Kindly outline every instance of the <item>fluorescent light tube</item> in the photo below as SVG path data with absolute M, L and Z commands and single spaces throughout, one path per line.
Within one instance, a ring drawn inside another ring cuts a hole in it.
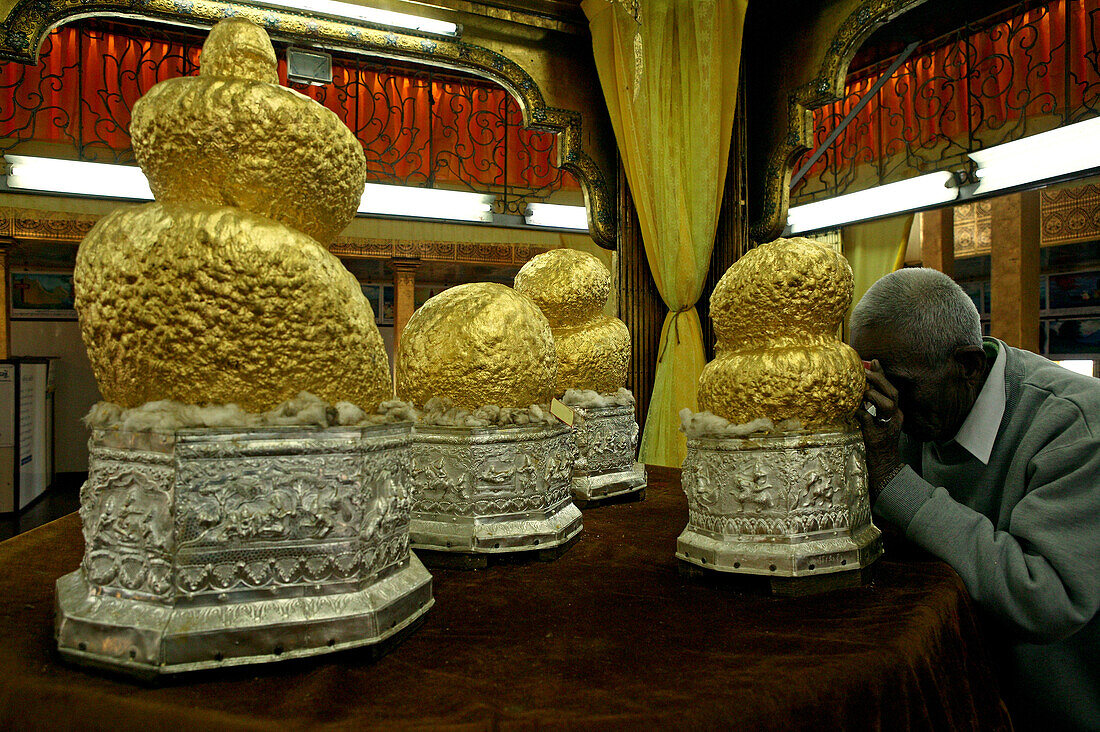
M 854 222 L 937 205 L 955 200 L 959 194 L 959 188 L 947 185 L 954 179 L 950 171 L 941 171 L 910 179 L 791 208 L 788 212 L 788 225 L 792 234 L 830 228 Z
M 153 196 L 144 174 L 139 167 L 16 155 L 6 155 L 9 168 L 7 182 L 8 188 L 111 198 L 152 200 Z M 467 192 L 375 184 L 367 184 L 358 207 L 358 213 L 469 221 L 492 222 L 492 195 Z
M 1094 168 L 1100 167 L 1100 117 L 1088 120 L 968 154 L 978 166 L 976 174 L 980 182 L 974 193 L 976 195 L 1032 183 Z
M 359 20 L 373 24 L 413 30 L 440 35 L 458 36 L 458 27 L 455 23 L 390 11 L 331 0 L 256 0 L 260 4 L 303 11 L 322 15 Z
M 584 206 L 575 206 L 540 203 L 531 203 L 525 220 L 528 225 L 535 226 L 570 229 L 587 231 L 589 228 L 587 211 Z
M 358 210 L 362 214 L 389 215 L 439 219 L 489 222 L 493 221 L 491 195 L 459 191 L 367 183 Z
M 5 155 L 9 168 L 7 182 L 8 188 L 104 197 L 152 200 L 153 196 L 145 176 L 139 167 L 16 155 Z

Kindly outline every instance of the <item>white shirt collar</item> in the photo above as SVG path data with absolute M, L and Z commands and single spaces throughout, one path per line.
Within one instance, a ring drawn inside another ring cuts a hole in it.
M 1006 406 L 1006 384 L 1005 380 L 1006 346 L 1002 343 L 998 343 L 998 353 L 984 384 L 971 410 L 953 440 L 965 449 L 984 464 L 988 463 Z

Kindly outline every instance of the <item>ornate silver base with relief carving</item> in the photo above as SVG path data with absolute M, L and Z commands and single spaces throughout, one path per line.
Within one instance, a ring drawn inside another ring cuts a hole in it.
M 81 568 L 57 581 L 56 637 L 61 654 L 75 662 L 147 676 L 300 657 L 380 643 L 414 624 L 433 604 L 430 575 L 409 548 L 409 424 L 393 424 L 360 428 L 275 427 L 250 430 L 198 429 L 161 433 L 95 429 L 90 442 L 90 473 L 81 493 L 81 515 L 86 548 Z
M 414 498 L 410 534 L 413 548 L 435 552 L 493 555 L 557 548 L 570 542 L 582 529 L 581 513 L 572 501 L 571 480 L 576 449 L 570 429 L 564 425 L 463 428 L 417 424 L 413 433 L 412 481 Z
M 644 495 L 647 479 L 645 466 L 635 460 L 639 428 L 635 418 L 633 405 L 613 405 L 597 407 L 573 407 L 579 418 L 574 426 L 574 436 L 579 453 L 574 469 L 572 483 L 574 498 L 583 505 L 614 499 Z
M 788 578 L 807 578 L 865 569 L 882 554 L 880 532 L 871 522 L 863 440 L 858 431 L 751 438 L 689 438 L 681 481 L 688 500 L 689 522 L 677 541 L 677 558 L 702 568 L 722 572 Z

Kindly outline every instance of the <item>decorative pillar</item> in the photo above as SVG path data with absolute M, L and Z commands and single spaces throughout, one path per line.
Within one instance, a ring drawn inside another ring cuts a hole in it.
M 921 259 L 924 267 L 935 269 L 949 276 L 954 276 L 954 207 L 949 207 L 923 212 L 921 216 Z
M 998 197 L 992 200 L 991 243 L 991 334 L 1010 345 L 1038 353 L 1039 349 L 1040 220 L 1040 198 L 1038 190 Z
M 11 357 L 11 346 L 10 310 L 9 303 L 10 296 L 9 287 L 9 250 L 14 246 L 15 240 L 10 237 L 0 237 L 0 306 L 2 306 L 3 315 L 0 319 L 0 337 L 0 359 L 7 359 Z
M 415 272 L 420 264 L 420 260 L 416 258 L 393 258 L 390 262 L 394 275 L 395 296 L 394 301 L 394 344 L 395 354 L 400 342 L 401 334 L 410 318 L 415 307 Z

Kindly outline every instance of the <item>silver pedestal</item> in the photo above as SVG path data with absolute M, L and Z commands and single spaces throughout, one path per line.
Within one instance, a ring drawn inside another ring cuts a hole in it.
M 411 545 L 418 550 L 475 554 L 499 554 L 548 549 L 564 545 L 578 535 L 582 527 L 581 511 L 572 502 L 571 480 L 576 451 L 570 429 L 564 425 L 546 426 L 464 428 L 416 425 L 413 436 L 412 481 L 414 500 L 410 530 Z
M 77 662 L 147 676 L 300 657 L 380 643 L 413 624 L 432 606 L 431 577 L 407 546 L 411 498 L 408 486 L 410 425 L 400 424 L 352 428 L 265 428 L 253 430 L 200 429 L 161 433 L 95 430 L 90 441 L 90 475 L 81 492 L 81 511 L 86 549 L 81 568 L 57 581 L 56 637 L 61 654 Z
M 865 569 L 882 554 L 880 532 L 871 522 L 863 442 L 859 431 L 753 438 L 688 438 L 681 482 L 688 499 L 689 523 L 677 541 L 677 558 L 702 568 L 722 572 L 790 578 L 803 578 Z
M 639 428 L 635 419 L 633 406 L 614 405 L 601 407 L 573 407 L 580 420 L 574 426 L 574 437 L 580 455 L 574 466 L 572 485 L 575 500 L 586 504 L 643 494 L 648 482 L 644 465 L 635 461 Z

